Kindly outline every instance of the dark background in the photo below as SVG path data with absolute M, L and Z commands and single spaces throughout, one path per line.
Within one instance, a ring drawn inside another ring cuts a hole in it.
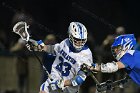
M 83 23 L 86 27 L 88 31 L 88 34 L 92 40 L 89 44 L 91 45 L 90 47 L 93 53 L 93 57 L 99 61 L 104 62 L 108 62 L 112 61 L 112 55 L 110 49 L 110 44 L 107 49 L 102 49 L 108 51 L 106 52 L 99 49 L 100 53 L 95 53 L 94 55 L 94 50 L 99 48 L 105 38 L 110 34 L 114 34 L 117 27 L 121 26 L 125 27 L 127 33 L 135 34 L 136 38 L 140 35 L 139 31 L 140 23 L 140 4 L 138 0 L 70 0 L 15 0 L 0 0 L 0 49 L 0 54 L 1 52 L 0 60 L 0 93 L 8 93 L 6 92 L 1 92 L 3 90 L 8 90 L 7 86 L 13 87 L 15 83 L 12 82 L 19 82 L 17 78 L 16 67 L 15 63 L 19 63 L 14 60 L 23 54 L 25 54 L 22 50 L 21 55 L 11 56 L 6 56 L 9 52 L 10 48 L 18 41 L 19 36 L 11 32 L 14 25 L 18 21 L 18 17 L 15 21 L 15 16 L 18 15 L 19 19 L 23 19 L 26 21 L 28 21 L 30 26 L 29 31 L 31 34 L 31 38 L 37 40 L 44 39 L 47 34 L 55 34 L 58 42 L 62 41 L 63 39 L 67 38 L 68 27 L 71 21 L 77 21 Z M 40 84 L 40 80 L 41 72 L 40 70 L 41 68 L 39 64 L 35 58 L 30 58 L 29 56 L 29 60 L 27 68 L 29 72 L 25 74 L 30 74 L 25 78 L 29 78 L 29 83 L 28 87 L 29 93 L 38 93 Z M 90 77 L 82 87 L 84 93 L 92 86 L 95 88 L 95 83 Z M 99 76 L 101 81 L 105 80 L 113 76 L 112 80 L 116 79 L 116 76 L 124 77 L 122 73 L 115 75 L 114 74 Z M 126 92 L 120 90 L 120 92 L 112 92 L 115 93 L 135 93 L 135 86 L 130 84 L 130 87 L 126 88 Z M 28 59 L 23 56 L 18 59 Z M 15 73 L 8 70 L 15 70 Z M 18 93 L 16 92 L 7 92 L 10 93 Z M 25 14 L 24 16 L 19 15 L 21 14 Z M 5 87 L 7 89 L 1 89 Z M 93 92 L 87 92 L 90 93 L 95 93 Z M 97 48 L 94 49 L 93 46 Z M 39 67 L 40 69 L 35 69 Z M 5 78 L 5 80 L 2 79 Z M 133 90 L 133 92 L 130 91 Z M 21 66 L 22 68 L 22 63 Z
M 87 0 L 71 0 L 73 1 L 67 0 L 62 1 L 60 0 L 3 0 L 5 1 L 1 1 L 0 6 L 0 29 L 1 29 L 6 32 L 9 39 L 7 41 L 14 39 L 17 36 L 12 33 L 11 33 L 13 25 L 11 21 L 15 13 L 20 11 L 23 9 L 30 15 L 31 15 L 34 21 L 33 27 L 34 26 L 35 28 L 33 32 L 36 34 L 33 34 L 36 39 L 43 39 L 46 34 L 50 33 L 57 34 L 61 34 L 62 36 L 57 35 L 58 39 L 61 40 L 67 37 L 67 30 L 70 22 L 73 21 L 78 21 L 84 24 L 87 28 L 90 34 L 92 34 L 95 39 L 95 41 L 98 41 L 97 44 L 100 44 L 102 41 L 106 36 L 106 35 L 114 33 L 115 29 L 113 28 L 119 26 L 124 26 L 126 29 L 127 33 L 133 33 L 137 36 L 139 36 L 139 32 L 140 18 L 139 19 L 140 14 L 139 10 L 140 8 L 138 0 Z M 86 13 L 82 11 L 78 8 L 79 5 L 86 10 L 90 11 L 93 15 Z

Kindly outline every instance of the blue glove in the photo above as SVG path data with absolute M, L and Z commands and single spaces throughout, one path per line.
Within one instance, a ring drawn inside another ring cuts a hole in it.
M 85 73 L 83 71 L 79 71 L 77 76 L 75 76 L 75 78 L 71 80 L 72 85 L 74 86 L 83 85 L 81 84 L 85 81 L 86 77 Z

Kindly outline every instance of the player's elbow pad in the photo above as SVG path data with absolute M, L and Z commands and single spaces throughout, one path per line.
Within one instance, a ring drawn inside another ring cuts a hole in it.
M 75 86 L 82 85 L 82 84 L 85 80 L 86 79 L 86 75 L 82 75 L 81 77 L 81 75 L 77 75 L 71 82 L 72 82 L 72 86 Z
M 112 73 L 117 71 L 118 69 L 118 64 L 115 62 L 110 62 L 112 63 L 101 64 L 101 72 L 106 73 Z

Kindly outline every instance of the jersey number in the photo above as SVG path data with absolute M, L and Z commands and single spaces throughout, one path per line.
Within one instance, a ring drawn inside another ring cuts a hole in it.
M 56 67 L 57 70 L 61 72 L 62 76 L 68 76 L 70 74 L 71 66 L 68 62 L 64 62 L 64 59 L 60 56 L 59 55 L 59 59 L 61 63 L 59 63 Z

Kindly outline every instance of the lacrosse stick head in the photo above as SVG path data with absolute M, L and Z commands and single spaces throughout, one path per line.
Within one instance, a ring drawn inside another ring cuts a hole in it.
M 21 38 L 26 41 L 29 41 L 29 38 L 30 36 L 27 30 L 29 27 L 26 22 L 21 21 L 17 23 L 16 23 L 13 28 L 13 32 L 19 35 L 20 35 Z

